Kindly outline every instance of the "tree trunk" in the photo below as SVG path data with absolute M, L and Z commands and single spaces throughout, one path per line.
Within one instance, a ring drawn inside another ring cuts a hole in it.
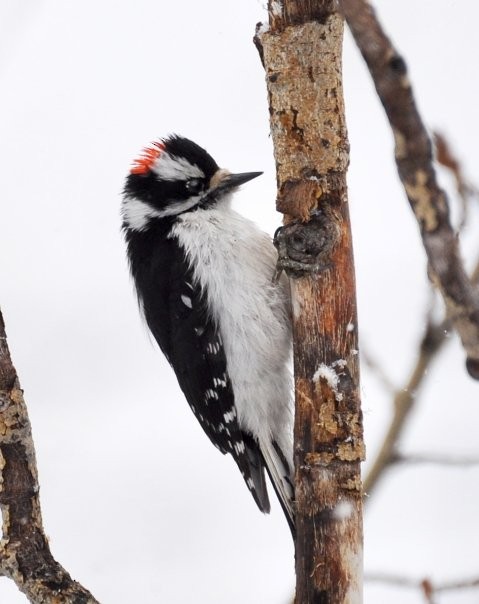
M 364 451 L 359 391 L 359 375 L 354 267 L 346 185 L 346 171 L 349 159 L 342 90 L 341 61 L 343 22 L 332 1 L 314 2 L 269 0 L 269 28 L 259 27 L 255 41 L 263 58 L 269 98 L 271 129 L 274 144 L 278 186 L 277 209 L 285 214 L 285 225 L 276 237 L 281 265 L 290 276 L 293 302 L 294 359 L 296 403 L 295 429 L 296 511 L 297 538 L 296 542 L 297 604 L 356 604 L 362 602 L 362 496 L 360 466 Z

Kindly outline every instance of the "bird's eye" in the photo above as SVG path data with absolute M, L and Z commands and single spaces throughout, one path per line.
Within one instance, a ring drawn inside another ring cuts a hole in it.
M 197 193 L 201 191 L 203 187 L 203 182 L 201 179 L 197 178 L 193 178 L 186 181 L 186 188 L 188 192 L 193 193 Z

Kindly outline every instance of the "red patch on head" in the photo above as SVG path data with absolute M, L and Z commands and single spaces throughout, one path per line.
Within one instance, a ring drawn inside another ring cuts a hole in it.
M 165 149 L 165 144 L 162 142 L 152 142 L 150 146 L 144 148 L 140 156 L 134 161 L 130 171 L 133 174 L 145 174 L 149 172 L 153 164 L 158 158 Z

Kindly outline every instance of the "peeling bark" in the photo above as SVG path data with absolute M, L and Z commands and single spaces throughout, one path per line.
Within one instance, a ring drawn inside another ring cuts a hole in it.
M 2 315 L 0 311 L 0 505 L 3 521 L 0 548 L 0 574 L 12 579 L 29 600 L 36 604 L 98 604 L 91 594 L 71 577 L 53 558 L 42 524 L 35 454 L 27 410 L 18 378 L 10 357 Z
M 341 72 L 343 23 L 332 1 L 315 2 L 293 1 L 282 3 L 271 0 L 269 4 L 270 29 L 259 28 L 255 41 L 264 62 L 269 100 L 271 130 L 274 144 L 278 187 L 277 209 L 285 214 L 285 225 L 276 238 L 280 265 L 291 278 L 293 307 L 294 357 L 296 404 L 295 427 L 296 505 L 296 541 L 297 603 L 357 604 L 362 602 L 362 499 L 360 463 L 364 456 L 360 402 L 355 281 L 346 183 L 349 149 L 345 122 Z

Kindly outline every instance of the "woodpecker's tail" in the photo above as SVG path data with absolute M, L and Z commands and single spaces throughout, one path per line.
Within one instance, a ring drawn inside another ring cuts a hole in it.
M 245 469 L 244 460 L 237 460 L 244 479 L 254 499 L 260 510 L 264 513 L 270 513 L 270 504 L 268 495 L 265 475 L 264 471 L 265 463 L 260 449 L 257 443 L 252 436 L 242 431 L 242 436 L 245 447 L 245 452 L 247 463 Z
M 277 441 L 259 442 L 260 448 L 266 469 L 274 489 L 284 512 L 292 533 L 293 539 L 295 538 L 294 501 L 294 469 L 284 453 L 279 446 Z

